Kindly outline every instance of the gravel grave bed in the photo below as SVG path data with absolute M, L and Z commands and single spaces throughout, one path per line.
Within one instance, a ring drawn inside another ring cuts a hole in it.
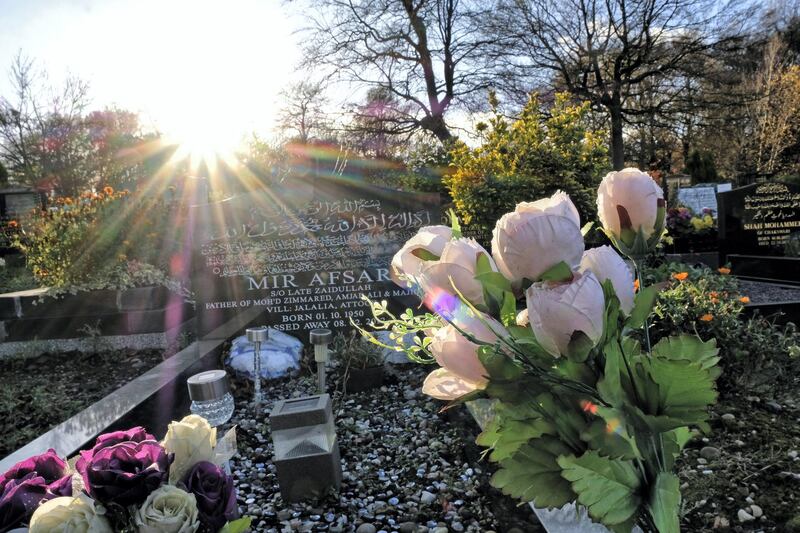
M 800 301 L 800 288 L 791 288 L 770 283 L 747 280 L 738 280 L 741 294 L 749 297 L 752 303 L 764 303 L 794 301 Z
M 81 353 L 47 354 L 31 358 L 27 357 L 0 360 L 0 375 L 3 379 L 3 384 L 0 388 L 0 430 L 4 438 L 0 441 L 0 457 L 4 457 L 112 392 L 163 361 L 165 352 L 158 350 L 107 350 L 92 354 Z
M 381 388 L 343 397 L 340 391 L 332 391 L 337 433 L 341 453 L 343 476 L 341 490 L 318 501 L 284 504 L 279 492 L 268 420 L 269 413 L 275 402 L 282 398 L 316 394 L 314 377 L 310 376 L 266 382 L 263 388 L 262 415 L 254 416 L 250 382 L 235 381 L 236 412 L 230 423 L 237 424 L 239 452 L 231 464 L 238 489 L 238 501 L 243 513 L 254 517 L 253 531 L 266 532 L 288 531 L 427 532 L 495 531 L 515 533 L 543 531 L 530 508 L 492 488 L 488 481 L 494 469 L 487 461 L 480 461 L 480 451 L 474 440 L 480 430 L 463 407 L 439 413 L 443 403 L 424 396 L 419 392 L 427 369 L 413 365 L 387 367 L 386 383 Z M 331 391 L 335 383 L 335 369 L 329 382 Z

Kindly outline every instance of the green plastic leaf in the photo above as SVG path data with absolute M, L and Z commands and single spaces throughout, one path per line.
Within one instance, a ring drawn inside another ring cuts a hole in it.
M 619 346 L 615 341 L 605 345 L 603 352 L 605 357 L 605 365 L 602 379 L 598 383 L 597 388 L 602 399 L 612 405 L 619 405 L 623 400 L 624 396 L 624 392 L 622 388 L 622 382 L 621 373 L 623 369 L 622 353 Z
M 706 427 L 707 407 L 715 403 L 717 396 L 712 375 L 708 370 L 702 368 L 700 364 L 682 360 L 669 360 L 661 358 L 638 357 L 633 369 L 636 388 L 642 399 L 641 409 L 645 415 L 649 415 L 648 423 L 658 433 L 690 425 Z
M 490 271 L 476 275 L 475 279 L 481 283 L 485 287 L 490 287 L 498 289 L 502 291 L 510 291 L 512 290 L 510 282 L 499 272 Z
M 557 461 L 558 457 L 571 451 L 558 438 L 546 435 L 533 439 L 519 448 L 513 456 L 500 462 L 500 468 L 492 477 L 491 484 L 505 494 L 527 502 L 532 502 L 538 507 L 560 507 L 573 500 L 576 496 L 567 480 L 562 477 L 562 470 Z
M 518 378 L 522 374 L 522 370 L 504 353 L 493 346 L 483 346 L 478 349 L 478 356 L 480 361 L 489 374 L 489 377 L 494 380 L 499 380 L 512 381 Z
M 479 275 L 490 272 L 493 272 L 491 261 L 486 253 L 481 252 L 477 254 L 476 267 L 476 275 Z
M 628 319 L 626 322 L 626 326 L 633 329 L 638 329 L 643 327 L 657 300 L 659 292 L 664 288 L 665 283 L 659 283 L 640 289 L 635 298 L 634 306 Z
M 669 472 L 659 472 L 653 485 L 649 497 L 648 510 L 659 533 L 680 533 L 679 514 L 681 499 L 679 478 L 674 474 Z
M 581 433 L 581 439 L 589 444 L 590 448 L 596 451 L 603 456 L 615 459 L 633 459 L 638 456 L 637 452 L 633 447 L 634 442 L 633 439 L 626 439 L 621 432 L 616 431 L 604 420 L 598 418 L 591 423 L 586 430 Z
M 457 239 L 462 237 L 462 232 L 459 220 L 455 210 L 451 209 L 448 212 L 450 220 L 452 233 L 452 238 Z
M 588 509 L 590 516 L 606 525 L 621 524 L 631 519 L 638 510 L 641 500 L 639 494 L 641 482 L 637 469 L 631 461 L 612 459 L 600 456 L 596 451 L 588 451 L 581 456 L 568 455 L 559 457 L 557 461 L 563 470 L 561 475 L 570 482 L 573 490 L 578 495 L 577 500 Z
M 552 427 L 539 417 L 516 420 L 496 416 L 481 434 L 476 438 L 476 443 L 492 450 L 488 458 L 493 462 L 500 462 L 513 456 L 521 446 L 527 443 L 531 439 L 538 438 L 547 433 L 553 433 Z
M 508 291 L 504 291 L 503 303 L 500 312 L 501 323 L 507 327 L 516 325 L 516 318 L 517 314 L 516 305 L 516 300 L 512 292 Z
M 227 522 L 224 527 L 220 531 L 220 533 L 243 533 L 249 529 L 251 525 L 252 519 L 251 517 L 243 517 L 231 522 Z
M 581 235 L 585 237 L 593 227 L 594 225 L 594 221 L 590 221 L 583 225 L 581 229 Z
M 427 250 L 423 248 L 417 248 L 413 250 L 412 249 L 411 254 L 420 259 L 424 261 L 439 261 L 440 257 Z
M 561 261 L 542 274 L 540 278 L 541 281 L 554 281 L 558 282 L 572 280 L 573 274 L 567 262 Z
M 567 356 L 571 361 L 579 363 L 585 362 L 594 345 L 593 341 L 581 330 L 577 330 L 573 332 L 567 347 Z
M 653 356 L 674 360 L 684 360 L 697 363 L 704 369 L 709 370 L 715 380 L 721 372 L 720 368 L 716 366 L 720 359 L 718 355 L 719 351 L 716 344 L 716 339 L 711 339 L 705 342 L 695 335 L 684 334 L 661 339 L 653 348 Z

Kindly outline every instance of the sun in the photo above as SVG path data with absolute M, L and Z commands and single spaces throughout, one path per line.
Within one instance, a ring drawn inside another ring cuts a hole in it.
M 231 161 L 241 147 L 243 135 L 242 129 L 223 116 L 215 116 L 205 113 L 198 114 L 187 114 L 177 119 L 166 136 L 169 143 L 178 147 L 172 159 L 180 161 L 188 159 L 193 167 L 203 162 L 215 164 L 220 160 Z

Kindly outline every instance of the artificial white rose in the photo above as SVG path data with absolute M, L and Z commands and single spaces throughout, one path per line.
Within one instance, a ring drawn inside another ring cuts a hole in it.
M 462 379 L 483 386 L 487 381 L 487 372 L 480 361 L 477 354 L 479 346 L 473 343 L 461 334 L 452 323 L 438 329 L 432 339 L 429 348 L 439 365 L 447 370 L 452 374 Z M 478 317 L 467 315 L 452 318 L 455 324 L 462 330 L 468 333 L 478 340 L 489 343 L 497 341 L 499 335 L 507 335 L 506 331 L 500 323 L 488 316 Z
M 634 305 L 634 277 L 630 268 L 623 258 L 611 246 L 605 245 L 600 247 L 586 250 L 583 255 L 580 266 L 580 272 L 591 270 L 602 284 L 609 279 L 613 286 L 623 312 L 628 316 Z
M 594 344 L 599 340 L 603 332 L 605 305 L 602 287 L 596 276 L 590 271 L 583 273 L 575 273 L 571 282 L 543 282 L 535 283 L 526 290 L 526 298 L 530 325 L 537 340 L 544 349 L 554 356 L 566 355 L 570 341 L 576 331 L 582 331 Z
M 427 395 L 440 400 L 453 400 L 472 392 L 483 388 L 485 384 L 476 383 L 466 380 L 454 374 L 443 368 L 439 368 L 428 374 L 423 384 L 422 392 Z
M 29 527 L 29 533 L 112 533 L 111 524 L 105 516 L 102 507 L 95 506 L 95 502 L 83 493 L 75 497 L 59 497 L 48 500 L 41 504 L 34 512 L 30 520 Z
M 527 308 L 520 311 L 517 315 L 515 321 L 516 325 L 519 326 L 524 327 L 529 325 L 528 311 Z
M 500 272 L 511 281 L 516 290 L 522 286 L 523 279 L 538 281 L 544 273 L 563 261 L 573 270 L 578 267 L 584 248 L 584 243 L 574 207 L 564 193 L 557 193 L 556 199 L 546 199 L 541 205 L 536 202 L 519 204 L 514 212 L 505 214 L 497 223 L 493 232 L 492 247 L 492 255 Z
M 181 480 L 191 467 L 201 461 L 212 461 L 216 444 L 216 429 L 210 426 L 206 419 L 196 415 L 188 415 L 178 422 L 172 422 L 168 427 L 167 433 L 162 443 L 166 451 L 174 454 L 174 461 L 170 467 L 169 480 L 173 484 Z
M 597 204 L 599 217 L 604 229 L 625 246 L 629 248 L 634 245 L 635 238 L 640 230 L 651 248 L 659 240 L 665 224 L 665 205 L 662 188 L 649 175 L 635 168 L 627 168 L 622 170 L 608 173 L 603 179 L 598 189 Z
M 544 198 L 533 202 L 521 202 L 515 207 L 515 212 L 541 212 L 554 215 L 560 215 L 571 219 L 576 225 L 580 227 L 580 219 L 578 211 L 574 204 L 566 193 L 559 190 L 548 198 Z
M 134 519 L 138 533 L 194 533 L 200 526 L 195 495 L 171 485 L 164 485 L 151 493 L 135 514 Z
M 467 238 L 459 238 L 446 243 L 438 260 L 423 262 L 419 270 L 419 281 L 426 294 L 433 294 L 439 291 L 444 291 L 453 295 L 457 294 L 453 286 L 470 302 L 475 305 L 481 305 L 485 303 L 483 288 L 480 282 L 475 279 L 479 257 L 484 257 L 492 271 L 497 271 L 497 266 L 487 251 L 473 239 Z
M 452 237 L 452 229 L 442 225 L 422 227 L 417 234 L 407 241 L 403 246 L 393 257 L 390 268 L 390 275 L 393 281 L 402 287 L 408 287 L 416 278 L 420 268 L 425 260 L 438 259 L 441 255 L 445 246 Z

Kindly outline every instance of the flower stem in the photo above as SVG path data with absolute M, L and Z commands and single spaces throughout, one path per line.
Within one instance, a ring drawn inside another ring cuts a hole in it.
M 644 287 L 642 277 L 642 272 L 644 264 L 644 257 L 633 258 L 639 289 L 641 291 Z M 644 324 L 644 332 L 646 344 L 648 355 L 652 356 L 652 351 L 649 330 L 649 317 L 645 317 Z

